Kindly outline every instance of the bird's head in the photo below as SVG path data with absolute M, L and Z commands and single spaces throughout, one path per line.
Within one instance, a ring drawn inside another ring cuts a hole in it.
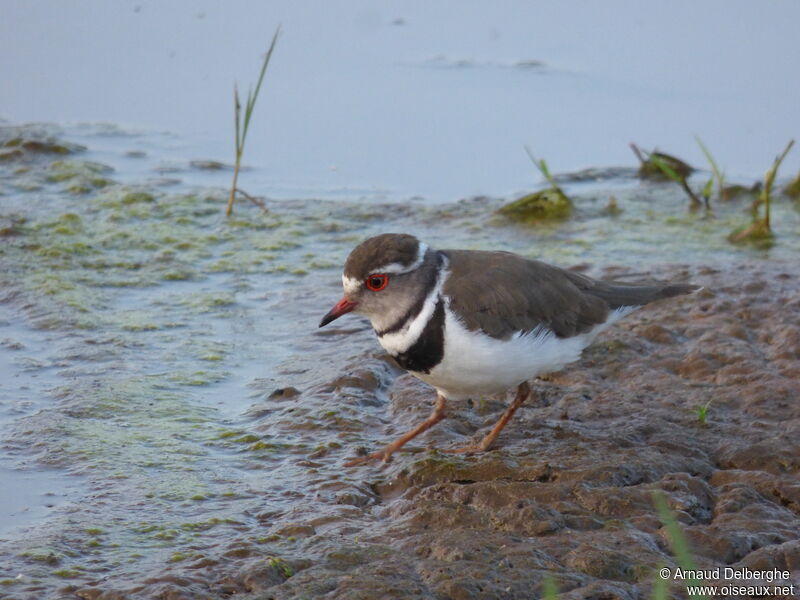
M 348 312 L 353 312 L 366 316 L 377 331 L 381 331 L 399 320 L 410 308 L 435 282 L 435 265 L 428 247 L 412 235 L 388 233 L 370 238 L 358 245 L 350 254 L 346 261 L 342 277 L 344 296 L 322 319 L 319 326 L 322 327 Z

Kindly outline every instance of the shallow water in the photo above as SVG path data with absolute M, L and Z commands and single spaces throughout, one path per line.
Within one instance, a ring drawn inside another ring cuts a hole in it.
M 19 320 L 17 312 L 9 304 L 0 304 L 0 430 L 6 431 L 11 424 L 32 415 L 47 406 L 47 399 L 58 380 L 50 346 L 54 340 L 54 334 L 35 330 Z M 25 460 L 18 460 L 4 451 L 0 456 L 0 481 L 4 482 L 0 490 L 0 538 L 12 535 L 14 529 L 41 521 L 75 491 L 73 479 L 59 470 L 49 470 Z
M 192 159 L 232 160 L 232 84 L 237 80 L 243 93 L 256 76 L 261 57 L 276 26 L 284 29 L 254 115 L 244 161 L 256 168 L 241 179 L 243 189 L 277 198 L 342 197 L 398 200 L 416 196 L 443 202 L 478 194 L 494 196 L 519 193 L 540 179 L 521 147 L 527 143 L 557 171 L 634 163 L 628 142 L 677 154 L 698 166 L 707 165 L 692 136 L 700 135 L 732 178 L 760 177 L 789 138 L 796 137 L 796 108 L 800 101 L 800 84 L 796 77 L 796 24 L 800 18 L 800 6 L 791 0 L 772 1 L 766 6 L 744 0 L 675 1 L 670 3 L 613 1 L 548 3 L 508 0 L 501 4 L 350 1 L 334 7 L 296 0 L 238 4 L 236 9 L 218 0 L 185 3 L 81 1 L 67 4 L 54 0 L 33 3 L 11 0 L 0 7 L 0 80 L 9 82 L 0 97 L 0 117 L 15 123 L 31 121 L 122 124 L 132 150 L 145 151 L 169 168 L 184 169 Z M 165 174 L 225 186 L 227 173 Z M 797 155 L 788 157 L 786 169 L 797 172 Z M 88 145 L 98 150 L 102 139 Z
M 248 561 L 355 560 L 334 545 L 356 547 L 384 517 L 371 513 L 376 477 L 341 467 L 358 445 L 374 447 L 405 418 L 384 410 L 396 372 L 385 364 L 368 325 L 354 317 L 319 332 L 317 321 L 340 296 L 339 271 L 350 248 L 369 235 L 389 230 L 414 232 L 433 246 L 505 249 L 564 265 L 617 266 L 617 276 L 678 265 L 784 265 L 793 273 L 800 248 L 800 210 L 783 197 L 773 206 L 774 246 L 731 246 L 726 234 L 749 221 L 746 198 L 692 214 L 677 185 L 642 185 L 625 170 L 601 170 L 601 181 L 564 184 L 576 198 L 576 216 L 559 224 L 523 228 L 494 215 L 494 210 L 539 180 L 521 146 L 527 143 L 557 171 L 634 162 L 628 141 L 675 153 L 701 167 L 705 162 L 692 136 L 699 133 L 733 180 L 753 182 L 792 135 L 800 89 L 793 74 L 798 4 L 791 2 L 638 3 L 508 3 L 491 11 L 477 4 L 352 2 L 332 10 L 299 1 L 248 5 L 246 19 L 226 3 L 45 3 L 5 2 L 0 11 L 0 78 L 15 83 L 3 88 L 0 119 L 62 123 L 5 132 L 1 135 L 49 135 L 87 149 L 63 156 L 34 154 L 0 167 L 0 595 L 38 600 L 88 587 L 153 597 L 166 582 L 192 598 L 198 581 L 233 579 Z M 269 214 L 242 201 L 230 221 L 222 213 L 231 168 L 197 161 L 231 161 L 231 82 L 252 82 L 267 40 L 279 22 L 284 29 L 252 124 L 241 187 L 268 196 Z M 364 431 L 365 411 L 379 411 L 381 428 Z M 797 155 L 790 153 L 781 174 L 797 173 Z M 606 210 L 612 194 L 622 212 L 613 216 Z
M 395 371 L 382 364 L 374 337 L 365 323 L 353 317 L 333 329 L 317 330 L 318 320 L 340 296 L 340 267 L 350 248 L 365 237 L 385 230 L 410 231 L 439 247 L 504 248 L 561 264 L 618 265 L 625 274 L 668 263 L 722 265 L 750 259 L 792 264 L 800 250 L 800 213 L 789 200 L 775 202 L 773 219 L 778 242 L 769 249 L 731 246 L 725 235 L 748 220 L 746 200 L 717 205 L 712 215 L 690 212 L 678 186 L 625 184 L 613 187 L 621 213 L 612 217 L 605 211 L 611 193 L 575 186 L 577 214 L 564 223 L 525 228 L 493 215 L 503 201 L 484 197 L 442 204 L 304 200 L 268 202 L 269 212 L 241 202 L 232 220 L 223 218 L 225 193 L 185 183 L 167 186 L 115 184 L 116 173 L 128 169 L 129 137 L 122 131 L 105 131 L 105 144 L 116 147 L 116 156 L 103 148 L 68 155 L 66 164 L 38 154 L 0 164 L 2 292 L 0 320 L 2 473 L 4 484 L 0 562 L 7 591 L 22 597 L 43 597 L 65 586 L 137 589 L 146 597 L 156 582 L 191 576 L 202 563 L 224 573 L 250 557 L 295 555 L 308 523 L 332 533 L 346 530 L 352 503 L 371 494 L 358 471 L 342 471 L 341 463 L 363 439 L 359 417 L 348 398 L 370 405 L 384 401 Z M 88 130 L 52 129 L 70 142 L 91 140 Z M 4 131 L 8 135 L 32 136 L 31 128 Z M 142 141 L 158 147 L 159 138 Z

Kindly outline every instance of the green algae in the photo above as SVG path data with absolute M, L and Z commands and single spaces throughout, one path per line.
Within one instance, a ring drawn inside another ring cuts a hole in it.
M 81 401 L 70 412 L 71 418 L 41 423 L 36 431 L 53 439 L 52 447 L 39 459 L 50 464 L 90 463 L 94 469 L 101 469 L 112 475 L 122 469 L 127 476 L 134 476 L 139 472 L 158 466 L 170 475 L 157 479 L 146 478 L 139 492 L 169 501 L 180 501 L 206 491 L 201 474 L 195 473 L 193 463 L 205 453 L 189 441 L 205 429 L 210 440 L 210 431 L 207 427 L 208 420 L 198 409 L 186 405 L 182 395 L 158 390 L 159 377 L 152 377 L 146 382 L 137 376 L 111 382 L 111 388 L 87 389 L 82 386 L 65 386 L 60 389 L 60 396 L 68 398 L 74 396 Z M 197 413 L 196 421 L 201 427 L 190 435 L 184 418 L 193 412 Z M 175 419 L 169 416 L 178 414 L 184 419 Z
M 150 319 L 155 315 L 142 311 L 130 311 L 121 317 L 120 326 L 122 330 L 127 331 L 134 332 L 155 331 L 161 329 L 164 325 L 158 323 Z
M 747 243 L 756 245 L 761 248 L 770 248 L 775 242 L 775 235 L 772 229 L 771 224 L 772 190 L 781 164 L 794 145 L 793 138 L 787 145 L 781 154 L 776 157 L 772 165 L 765 174 L 763 186 L 757 199 L 752 205 L 753 221 L 749 226 L 741 227 L 733 231 L 728 238 L 732 243 Z M 762 204 L 764 207 L 764 217 L 758 218 L 758 210 Z
M 762 249 L 768 249 L 774 246 L 776 242 L 775 236 L 768 224 L 764 219 L 754 221 L 749 225 L 739 226 L 731 232 L 728 238 L 731 243 L 742 245 L 748 245 Z
M 267 564 L 274 569 L 279 573 L 286 579 L 291 578 L 294 574 L 294 572 L 290 565 L 289 565 L 282 559 L 274 557 L 267 558 Z
M 187 560 L 193 557 L 193 555 L 189 553 L 181 552 L 175 552 L 169 557 L 168 562 L 174 563 L 175 562 L 179 562 Z
M 668 173 L 669 170 L 684 179 L 688 178 L 695 170 L 692 166 L 680 159 L 672 155 L 657 151 L 648 152 L 640 149 L 634 144 L 630 145 L 639 160 L 640 164 L 638 171 L 638 176 L 643 179 L 668 180 L 673 178 Z M 668 171 L 665 171 L 665 165 Z
M 202 293 L 188 295 L 179 300 L 183 306 L 191 309 L 196 314 L 200 314 L 215 311 L 222 307 L 229 307 L 236 304 L 235 294 L 228 292 L 206 292 Z
M 47 169 L 46 179 L 50 182 L 62 182 L 78 178 L 85 179 L 90 179 L 96 176 L 108 174 L 114 171 L 111 167 L 103 164 L 89 161 L 67 160 L 51 162 Z
M 15 179 L 11 185 L 16 190 L 22 192 L 34 192 L 42 190 L 46 187 L 43 182 L 37 179 L 29 177 L 21 177 Z
M 234 349 L 232 344 L 216 340 L 199 340 L 197 343 L 192 345 L 192 355 L 199 360 L 215 363 L 224 361 L 231 353 Z
M 255 452 L 261 451 L 274 452 L 278 452 L 282 450 L 287 448 L 287 446 L 283 444 L 275 444 L 262 441 L 257 441 L 249 446 L 248 450 Z
M 216 372 L 205 370 L 197 370 L 189 372 L 174 372 L 169 375 L 169 381 L 180 385 L 189 386 L 205 386 L 222 381 L 225 377 L 225 372 Z
M 53 566 L 61 563 L 63 556 L 51 549 L 47 548 L 29 548 L 24 551 L 19 553 L 19 556 L 35 562 Z
M 242 522 L 238 520 L 230 518 L 225 518 L 213 517 L 203 521 L 193 522 L 185 522 L 180 524 L 180 529 L 187 532 L 206 531 L 221 525 L 242 525 Z
M 34 125 L 27 125 L 18 127 L 0 128 L 0 147 L 4 149 L 0 155 L 5 155 L 8 160 L 26 158 L 31 158 L 37 155 L 67 155 L 76 153 L 86 150 L 84 146 L 59 139 L 55 137 L 42 128 Z
M 724 234 L 739 215 L 736 204 L 705 221 L 693 215 L 679 216 L 680 201 L 668 190 L 618 192 L 619 205 L 625 208 L 612 224 L 602 211 L 607 195 L 591 209 L 592 198 L 581 198 L 580 210 L 553 227 L 512 228 L 502 219 L 485 223 L 500 203 L 490 200 L 437 207 L 397 208 L 316 202 L 288 204 L 267 215 L 241 207 L 240 223 L 223 222 L 219 214 L 220 194 L 164 194 L 140 187 L 112 184 L 78 198 L 61 193 L 62 181 L 45 185 L 49 206 L 13 223 L 6 214 L 0 256 L 13 287 L 30 305 L 38 326 L 53 327 L 61 337 L 75 337 L 80 369 L 59 381 L 52 406 L 27 421 L 11 438 L 13 445 L 39 464 L 59 466 L 109 487 L 109 495 L 71 515 L 74 522 L 59 522 L 53 552 L 58 564 L 26 559 L 32 575 L 52 580 L 53 567 L 78 570 L 89 552 L 102 570 L 121 564 L 160 570 L 173 551 L 187 558 L 196 556 L 194 545 L 244 539 L 240 530 L 260 531 L 249 510 L 255 488 L 265 504 L 283 507 L 290 500 L 272 497 L 281 491 L 279 464 L 289 455 L 307 456 L 313 449 L 341 446 L 330 438 L 363 429 L 363 422 L 319 409 L 311 416 L 294 407 L 291 418 L 278 412 L 275 430 L 224 420 L 214 404 L 243 394 L 226 385 L 241 364 L 257 364 L 258 377 L 277 377 L 276 359 L 263 359 L 271 351 L 295 371 L 259 391 L 259 403 L 275 388 L 306 385 L 295 373 L 305 366 L 323 368 L 315 354 L 306 364 L 285 333 L 275 335 L 270 321 L 239 319 L 258 294 L 277 306 L 283 297 L 311 296 L 309 282 L 330 282 L 333 295 L 343 262 L 351 246 L 390 224 L 393 230 L 412 229 L 441 247 L 498 248 L 498 236 L 504 248 L 563 264 L 584 261 L 592 253 L 597 261 L 663 262 L 668 248 L 670 260 L 731 256 Z M 470 478 L 469 461 L 433 454 L 411 472 L 419 483 Z M 300 552 L 304 541 L 293 536 L 260 536 L 265 554 L 289 544 Z M 775 227 L 797 227 L 797 214 L 776 202 Z M 254 327 L 269 337 L 263 347 L 247 348 L 259 334 L 243 338 L 236 327 Z M 785 234 L 773 250 L 780 257 L 798 249 L 794 238 Z M 274 312 L 276 322 L 306 310 L 301 304 Z M 234 477 L 219 476 L 232 465 L 245 467 Z M 39 547 L 41 542 L 22 540 L 19 548 Z M 255 483 L 237 479 L 242 472 L 257 478 Z M 9 179 L 38 176 L 35 170 Z M 107 533 L 90 532 L 96 522 Z M 285 398 L 264 401 L 287 405 Z
M 167 271 L 162 274 L 161 278 L 165 281 L 186 281 L 194 279 L 196 276 L 194 272 L 188 269 L 186 270 L 173 270 Z
M 0 161 L 4 161 L 4 162 L 17 160 L 23 157 L 26 154 L 21 150 L 16 148 L 11 150 L 6 150 L 0 151 Z
M 526 195 L 500 208 L 497 212 L 514 221 L 527 224 L 533 224 L 547 221 L 562 220 L 568 218 L 572 212 L 572 203 L 569 198 L 558 190 L 550 188 Z
M 151 203 L 155 201 L 155 196 L 150 193 L 142 191 L 132 191 L 124 193 L 120 201 L 122 204 L 127 205 L 141 203 Z
M 25 224 L 27 220 L 24 216 L 17 214 L 10 214 L 6 215 L 0 215 L 0 237 L 7 237 L 21 235 L 24 233 Z
M 221 432 L 217 435 L 216 439 L 226 439 L 241 435 L 242 435 L 242 432 L 238 431 L 229 430 Z
M 80 577 L 83 573 L 83 569 L 73 568 L 58 569 L 52 572 L 53 575 L 60 578 L 70 579 Z
M 44 180 L 49 183 L 65 183 L 64 191 L 74 195 L 87 194 L 115 183 L 106 175 L 114 171 L 110 166 L 88 161 L 60 160 L 50 163 Z
M 252 452 L 257 452 L 264 451 L 270 453 L 278 452 L 290 449 L 289 444 L 267 442 L 258 435 L 237 430 L 228 430 L 220 432 L 216 437 L 215 440 L 224 440 L 227 447 L 234 448 L 242 446 L 246 446 L 247 451 Z
M 167 529 L 165 530 L 159 531 L 153 535 L 153 538 L 156 539 L 168 541 L 172 541 L 179 537 L 180 533 L 177 529 Z

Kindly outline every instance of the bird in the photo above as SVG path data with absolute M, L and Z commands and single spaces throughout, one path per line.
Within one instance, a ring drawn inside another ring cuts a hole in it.
M 367 317 L 382 346 L 399 366 L 437 390 L 433 411 L 425 421 L 380 450 L 344 463 L 353 466 L 376 460 L 386 462 L 409 441 L 437 424 L 446 416 L 447 401 L 516 389 L 515 397 L 494 427 L 477 443 L 442 451 L 471 454 L 487 451 L 531 393 L 530 379 L 557 371 L 580 358 L 582 351 L 603 331 L 638 308 L 654 301 L 696 292 L 700 286 L 684 283 L 625 283 L 601 280 L 506 251 L 461 250 L 437 250 L 407 233 L 385 233 L 368 238 L 353 249 L 346 260 L 342 276 L 344 295 L 320 321 L 320 328 L 350 312 Z

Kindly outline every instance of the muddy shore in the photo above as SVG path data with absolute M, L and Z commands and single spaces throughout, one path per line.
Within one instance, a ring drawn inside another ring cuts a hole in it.
M 729 270 L 663 268 L 659 275 L 697 281 L 708 287 L 696 297 L 666 301 L 639 311 L 603 335 L 574 367 L 533 383 L 536 397 L 522 409 L 491 452 L 476 457 L 453 457 L 430 450 L 402 453 L 386 467 L 364 466 L 327 477 L 362 445 L 373 448 L 426 417 L 433 397 L 430 388 L 395 369 L 376 351 L 348 358 L 343 377 L 299 394 L 287 389 L 274 394 L 252 426 L 256 432 L 276 427 L 275 412 L 286 427 L 303 426 L 292 417 L 293 408 L 316 396 L 335 399 L 352 439 L 298 458 L 298 465 L 320 473 L 314 497 L 299 498 L 294 509 L 255 515 L 262 534 L 280 541 L 280 558 L 264 556 L 231 543 L 173 576 L 167 571 L 125 591 L 113 592 L 102 581 L 72 591 L 79 598 L 112 599 L 136 596 L 178 599 L 233 596 L 250 600 L 318 598 L 524 599 L 541 597 L 544 577 L 553 576 L 564 598 L 640 599 L 650 597 L 658 567 L 678 567 L 650 494 L 662 490 L 688 538 L 699 568 L 724 567 L 791 570 L 797 586 L 800 563 L 800 298 L 796 272 L 758 263 Z M 422 439 L 430 447 L 451 448 L 481 435 L 498 418 L 508 399 L 497 397 L 451 407 L 449 418 Z M 706 423 L 699 422 L 696 409 L 711 400 Z M 671 597 L 686 597 L 680 583 L 674 583 Z
M 685 531 L 700 568 L 727 566 L 794 571 L 795 586 L 800 572 L 800 300 L 796 271 L 752 264 L 730 270 L 703 268 L 676 271 L 666 268 L 660 274 L 700 282 L 708 287 L 697 296 L 644 308 L 602 336 L 573 368 L 535 383 L 536 400 L 527 405 L 503 434 L 497 449 L 481 457 L 457 458 L 435 453 L 399 455 L 387 468 L 359 467 L 360 488 L 330 486 L 320 500 L 342 505 L 333 521 L 282 515 L 272 527 L 294 527 L 302 536 L 299 553 L 287 558 L 297 572 L 284 582 L 257 579 L 246 567 L 232 583 L 249 598 L 540 598 L 544 576 L 553 574 L 565 598 L 649 598 L 657 566 L 677 567 L 650 494 L 661 489 Z M 371 447 L 422 420 L 430 409 L 432 392 L 408 375 L 397 376 L 379 360 L 364 356 L 356 361 L 366 365 L 317 392 L 340 394 L 343 412 L 362 423 L 357 432 Z M 453 447 L 482 434 L 506 406 L 502 398 L 491 398 L 472 406 L 454 406 L 445 422 L 425 436 L 430 446 Z M 352 447 L 329 451 L 312 460 L 337 462 L 354 451 Z M 711 400 L 706 424 L 700 424 L 695 409 Z M 387 394 L 385 402 L 374 402 L 376 388 Z M 685 590 L 674 584 L 674 597 L 684 597 Z
M 578 197 L 576 216 L 557 227 L 526 229 L 491 219 L 501 200 L 481 198 L 440 206 L 302 200 L 270 203 L 268 212 L 242 204 L 231 221 L 223 218 L 224 192 L 119 184 L 112 167 L 87 160 L 80 147 L 48 141 L 50 153 L 24 147 L 0 165 L 0 303 L 0 351 L 12 374 L 0 389 L 3 460 L 16 472 L 64 478 L 43 488 L 65 499 L 0 538 L 0 597 L 12 599 L 317 599 L 525 599 L 541 597 L 549 576 L 565 598 L 650 599 L 659 568 L 679 566 L 651 494 L 660 489 L 683 528 L 698 566 L 791 570 L 794 586 L 800 585 L 800 273 L 795 257 L 797 210 L 786 201 L 776 205 L 778 240 L 772 249 L 733 248 L 725 237 L 748 203 L 720 205 L 711 219 L 687 213 L 681 191 L 668 185 L 616 190 L 621 215 L 608 216 L 606 192 Z M 608 278 L 656 277 L 705 285 L 695 296 L 667 300 L 635 312 L 603 334 L 573 367 L 533 382 L 534 396 L 517 414 L 490 453 L 468 457 L 436 453 L 481 437 L 504 410 L 509 398 L 491 397 L 451 403 L 447 418 L 386 466 L 342 467 L 361 449 L 375 449 L 428 416 L 434 399 L 431 389 L 398 370 L 381 351 L 367 324 L 355 317 L 318 332 L 316 322 L 338 297 L 341 260 L 357 240 L 386 229 L 413 231 L 446 247 L 503 247 Z M 671 584 L 672 597 L 686 597 L 681 583 Z

